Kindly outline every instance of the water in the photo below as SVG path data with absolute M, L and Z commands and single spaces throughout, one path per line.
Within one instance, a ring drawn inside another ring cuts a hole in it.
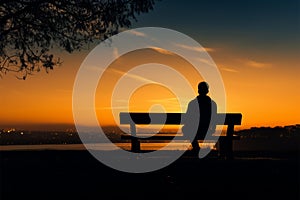
M 82 144 L 49 144 L 27 145 L 1 145 L 0 147 L 0 151 L 29 150 L 87 150 L 85 149 L 92 150 L 102 150 L 106 151 L 115 150 L 119 150 L 119 148 L 121 148 L 126 150 L 130 150 L 132 144 L 128 143 L 115 143 L 115 146 L 110 143 L 91 143 L 86 146 Z M 183 143 L 169 143 L 171 144 L 165 143 L 141 143 L 141 150 L 158 150 L 164 147 L 165 147 L 165 150 L 185 150 L 189 148 L 190 148 L 190 144 L 182 142 Z M 200 147 L 205 148 L 210 148 L 214 149 L 214 148 L 213 144 L 200 144 Z

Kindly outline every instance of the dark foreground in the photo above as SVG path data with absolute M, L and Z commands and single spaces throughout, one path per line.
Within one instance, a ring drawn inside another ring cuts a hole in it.
M 86 151 L 65 151 L 45 150 L 43 151 L 0 151 L 1 176 L 0 189 L 0 199 L 90 199 L 161 199 L 165 198 L 172 199 L 277 199 L 299 200 L 300 187 L 300 169 L 299 152 L 273 159 L 266 158 L 225 160 L 213 157 L 207 157 L 201 160 L 192 158 L 186 153 L 182 158 L 165 168 L 154 172 L 139 174 L 126 173 L 114 170 L 102 164 Z

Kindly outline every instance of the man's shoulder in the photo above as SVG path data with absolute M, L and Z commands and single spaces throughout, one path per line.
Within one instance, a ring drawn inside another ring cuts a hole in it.
M 203 97 L 205 98 L 201 97 L 198 96 L 196 97 L 189 102 L 189 104 L 198 104 L 200 100 L 201 101 L 211 101 L 211 103 L 216 105 L 216 102 L 208 96 Z
M 193 104 L 198 103 L 198 101 L 197 97 L 193 99 L 189 102 L 189 104 Z
M 194 109 L 197 107 L 199 107 L 197 98 L 193 98 L 195 99 L 190 100 L 188 104 L 188 108 L 193 110 Z

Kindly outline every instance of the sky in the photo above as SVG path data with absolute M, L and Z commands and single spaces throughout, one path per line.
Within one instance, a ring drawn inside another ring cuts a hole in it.
M 226 111 L 243 113 L 242 128 L 265 126 L 280 126 L 300 124 L 300 94 L 299 90 L 300 58 L 300 1 L 245 0 L 241 1 L 203 0 L 198 1 L 186 0 L 181 1 L 161 0 L 156 3 L 153 11 L 138 16 L 131 28 L 148 27 L 161 27 L 175 30 L 187 35 L 195 40 L 205 48 L 217 66 L 222 77 L 226 94 Z M 48 73 L 42 71 L 28 78 L 24 81 L 18 80 L 13 73 L 6 74 L 0 81 L 0 88 L 1 94 L 0 128 L 12 127 L 33 126 L 40 124 L 74 124 L 72 109 L 72 95 L 75 78 L 78 71 L 89 51 L 76 52 L 69 54 L 56 49 L 57 54 L 63 59 L 63 64 Z M 127 106 L 130 111 L 153 110 L 161 110 L 164 105 L 164 111 L 173 112 L 179 112 L 179 104 L 174 95 L 169 89 L 153 84 L 149 84 L 140 88 L 133 93 Z M 122 77 L 125 71 L 136 65 L 154 61 L 177 68 L 176 65 L 189 66 L 185 61 L 173 55 L 166 55 L 157 51 L 146 50 L 142 52 L 135 52 L 119 59 L 111 66 L 115 73 L 107 73 L 107 84 Z M 101 125 L 113 125 L 112 113 L 109 109 L 111 100 L 111 91 L 108 86 L 104 89 L 99 85 L 95 98 L 97 115 Z M 201 77 L 195 76 L 187 69 L 184 73 L 190 74 L 191 84 L 194 90 Z M 187 103 L 192 96 L 185 96 L 184 103 Z M 208 94 L 213 94 L 213 90 Z M 179 95 L 184 96 L 184 92 Z

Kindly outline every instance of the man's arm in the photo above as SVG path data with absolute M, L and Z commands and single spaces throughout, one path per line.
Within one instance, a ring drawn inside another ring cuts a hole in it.
M 217 122 L 216 124 L 217 118 L 217 103 L 216 105 L 215 101 L 212 100 L 211 103 L 211 118 L 210 129 L 212 133 L 214 133 L 216 129 L 216 126 Z
M 199 117 L 199 107 L 197 101 L 193 100 L 190 102 L 189 102 L 187 110 L 183 119 L 182 120 L 184 126 L 182 127 L 182 131 L 185 136 L 189 137 L 196 133 L 197 132 Z

